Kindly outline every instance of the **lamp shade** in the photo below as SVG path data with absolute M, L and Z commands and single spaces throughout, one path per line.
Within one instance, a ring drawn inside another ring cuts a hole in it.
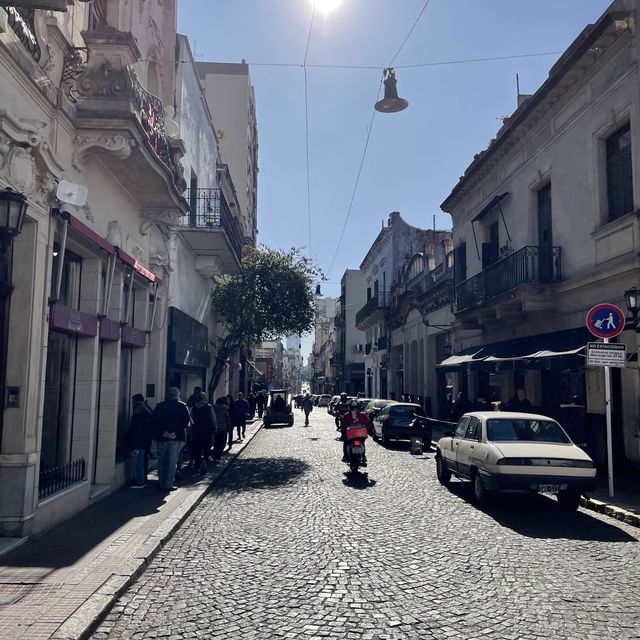
M 401 111 L 408 107 L 408 101 L 398 96 L 397 89 L 397 80 L 393 68 L 389 68 L 384 71 L 385 78 L 384 81 L 384 98 L 376 103 L 374 107 L 377 111 L 385 113 L 393 113 Z
M 634 287 L 626 291 L 624 295 L 627 308 L 632 313 L 637 313 L 640 309 L 640 289 Z
M 21 232 L 27 208 L 27 198 L 22 194 L 14 191 L 10 188 L 0 191 L 0 233 L 4 233 L 12 236 L 16 236 Z

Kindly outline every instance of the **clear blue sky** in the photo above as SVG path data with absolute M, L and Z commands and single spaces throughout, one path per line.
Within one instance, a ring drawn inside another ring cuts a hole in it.
M 476 153 L 485 148 L 500 126 L 499 117 L 511 114 L 516 106 L 515 73 L 519 73 L 521 93 L 532 93 L 542 83 L 558 55 L 509 60 L 456 64 L 397 70 L 399 94 L 411 103 L 403 113 L 376 115 L 362 175 L 344 241 L 333 267 L 328 273 L 350 201 L 381 76 L 381 69 L 308 69 L 311 218 L 311 253 L 330 278 L 323 286 L 323 295 L 339 295 L 339 280 L 345 268 L 357 268 L 390 211 L 398 210 L 411 225 L 432 227 L 434 214 L 438 228 L 450 228 L 451 219 L 438 208 Z M 588 23 L 596 20 L 610 3 L 606 0 L 432 0 L 393 66 L 548 52 L 562 52 Z M 256 92 L 260 144 L 258 210 L 259 242 L 275 248 L 305 247 L 309 245 L 305 135 L 304 83 L 303 68 L 254 65 L 250 69 Z M 180 0 L 179 30 L 189 37 L 198 60 L 259 63 L 303 63 L 312 9 L 312 0 Z M 423 7 L 425 0 L 342 0 L 338 8 L 326 16 L 316 10 L 307 64 L 387 66 Z

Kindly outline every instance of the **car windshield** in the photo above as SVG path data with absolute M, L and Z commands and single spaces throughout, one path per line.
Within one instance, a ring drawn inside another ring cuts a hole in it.
M 401 417 L 411 416 L 414 414 L 424 416 L 424 411 L 420 406 L 414 405 L 395 405 L 390 408 L 390 413 L 397 416 L 403 416 Z
M 489 419 L 487 422 L 487 439 L 494 442 L 514 442 L 518 441 L 535 442 L 543 442 L 569 444 L 571 442 L 569 438 L 562 428 L 556 422 L 548 420 L 526 419 L 513 419 Z
M 387 400 L 376 400 L 375 402 L 374 400 L 373 406 L 374 408 L 378 408 L 386 406 L 390 402 Z

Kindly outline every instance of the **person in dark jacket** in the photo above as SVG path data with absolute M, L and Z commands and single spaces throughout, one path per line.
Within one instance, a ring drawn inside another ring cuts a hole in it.
M 520 386 L 516 391 L 516 395 L 503 406 L 501 410 L 515 412 L 530 412 L 532 408 L 531 402 L 526 398 L 526 390 Z
M 261 391 L 259 391 L 256 400 L 258 416 L 259 419 L 262 419 L 266 403 L 266 399 L 264 393 Z
M 193 422 L 192 435 L 192 453 L 195 469 L 201 473 L 205 473 L 210 456 L 213 443 L 213 439 L 217 431 L 217 422 L 213 407 L 209 403 L 206 394 L 201 392 L 194 402 L 194 406 L 191 412 L 191 417 Z
M 142 394 L 135 394 L 132 398 L 132 413 L 129 430 L 127 434 L 127 444 L 130 451 L 130 457 L 132 473 L 133 478 L 130 487 L 134 489 L 144 488 L 147 480 L 146 473 L 146 456 L 152 440 L 151 413 Z
M 230 411 L 230 415 L 233 427 L 237 428 L 238 440 L 242 441 L 245 436 L 247 416 L 249 412 L 249 405 L 245 398 L 244 400 L 244 395 L 241 391 L 238 395 L 236 400 L 231 404 Z
M 304 413 L 305 417 L 305 426 L 309 426 L 309 416 L 313 409 L 313 403 L 308 392 L 304 397 L 301 403 L 302 409 Z
M 220 460 L 225 448 L 229 434 L 231 434 L 230 440 L 232 440 L 233 427 L 232 428 L 226 402 L 224 397 L 219 397 L 213 407 L 216 419 L 217 427 L 214 441 L 213 456 L 216 461 Z M 231 441 L 228 446 L 231 448 Z
M 255 416 L 257 401 L 255 394 L 252 392 L 248 395 L 247 399 L 249 406 L 249 415 L 252 419 Z
M 167 392 L 166 400 L 157 404 L 152 415 L 152 425 L 154 437 L 157 443 L 158 463 L 159 489 L 165 491 L 172 491 L 177 489 L 174 484 L 179 453 L 185 442 L 186 431 L 190 421 L 190 415 L 186 404 L 180 401 L 180 390 L 175 387 L 170 387 Z

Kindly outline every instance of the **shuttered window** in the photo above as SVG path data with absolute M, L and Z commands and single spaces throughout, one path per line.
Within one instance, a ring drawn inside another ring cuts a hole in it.
M 630 125 L 626 124 L 609 137 L 606 142 L 607 168 L 607 190 L 609 213 L 609 221 L 613 220 L 633 210 L 633 193 L 632 170 L 631 139 Z

